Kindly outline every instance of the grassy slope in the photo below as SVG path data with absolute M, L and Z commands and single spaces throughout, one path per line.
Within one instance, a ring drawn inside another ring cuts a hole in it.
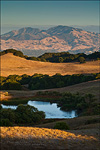
M 100 61 L 96 61 L 88 62 L 83 64 L 75 63 L 57 63 L 43 62 L 28 60 L 12 55 L 14 54 L 9 53 L 2 56 L 0 56 L 1 62 L 1 75 L 3 76 L 7 76 L 12 74 L 16 74 L 20 75 L 24 74 L 33 75 L 35 73 L 39 73 L 44 74 L 53 75 L 57 73 L 60 73 L 64 75 L 66 74 L 70 74 L 87 73 L 96 73 L 100 71 L 99 69 L 99 65 Z
M 38 150 L 38 149 L 55 150 L 61 149 L 68 150 L 80 150 L 80 146 L 81 148 L 81 150 L 99 150 L 99 144 L 98 137 L 94 135 L 96 134 L 86 135 L 86 131 L 84 135 L 81 135 L 82 132 L 75 133 L 72 131 L 67 132 L 67 131 L 56 130 L 52 129 L 27 127 L 1 127 L 1 138 L 2 136 L 0 143 L 1 141 L 1 149 L 4 150 L 4 149 L 9 150 L 9 149 L 12 150 L 16 149 L 17 150 L 27 150 L 25 149 L 33 150 L 31 149 Z M 90 133 L 92 131 L 91 129 Z
M 49 119 L 47 119 L 48 121 L 48 123 L 37 125 L 35 126 L 38 127 L 45 128 L 49 128 L 53 129 L 57 121 L 58 122 L 66 122 L 68 125 L 70 129 L 70 130 L 68 131 L 73 130 L 73 132 L 80 130 L 91 129 L 99 129 L 99 125 L 100 119 L 99 115 L 95 115 L 91 116 L 83 116 L 69 119 L 67 118 L 68 119 L 63 119 L 59 121 L 59 119 L 54 120 L 54 122 L 49 122 Z M 88 121 L 91 121 L 91 123 L 88 123 Z M 86 133 L 89 134 L 91 133 Z

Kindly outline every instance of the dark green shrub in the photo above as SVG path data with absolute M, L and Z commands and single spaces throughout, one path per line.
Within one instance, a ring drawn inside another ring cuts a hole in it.
M 0 111 L 2 108 L 1 103 L 0 105 Z
M 12 126 L 13 125 L 12 122 L 9 121 L 9 119 L 0 119 L 0 126 Z
M 79 62 L 81 63 L 85 63 L 85 58 L 83 57 L 79 57 Z
M 19 113 L 26 113 L 27 114 L 39 111 L 37 110 L 38 109 L 34 107 L 34 106 L 19 104 L 21 105 L 18 105 L 17 109 L 15 111 Z
M 2 108 L 0 112 L 0 118 L 3 119 L 8 119 L 9 121 L 14 123 L 15 121 L 15 113 L 13 109 L 7 108 L 9 109 L 4 109 Z
M 67 130 L 69 130 L 70 129 L 68 125 L 64 122 L 57 122 L 55 126 L 54 125 L 54 129 Z
M 44 120 L 45 116 L 45 112 L 41 111 L 37 111 L 39 112 L 35 112 L 42 117 Z
M 20 106 L 19 104 L 16 110 L 15 109 L 16 117 L 16 123 L 29 123 L 36 124 L 41 122 L 45 117 L 45 113 L 41 111 L 37 111 L 39 110 L 33 106 L 25 105 L 20 104 Z
M 98 118 L 94 118 L 92 119 L 88 120 L 84 123 L 86 124 L 89 124 L 100 123 L 100 119 Z
M 7 90 L 21 90 L 22 87 L 20 83 L 15 81 L 16 82 L 5 82 L 2 87 L 2 89 Z

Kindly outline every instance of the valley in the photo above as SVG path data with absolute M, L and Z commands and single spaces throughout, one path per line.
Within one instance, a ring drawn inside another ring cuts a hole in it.
M 80 146 L 82 147 L 81 150 L 87 149 L 88 150 L 99 150 L 99 115 L 94 114 L 91 116 L 81 116 L 73 118 L 67 119 L 69 118 L 63 119 L 45 119 L 40 122 L 35 124 L 33 123 L 21 123 L 12 125 L 8 127 L 1 127 L 1 139 L 0 143 L 2 149 L 10 150 L 8 149 L 14 150 L 16 146 L 17 150 L 33 149 L 35 150 L 39 149 L 56 150 L 62 149 L 67 150 L 65 149 L 72 150 L 80 150 Z M 32 75 L 35 73 L 40 73 L 47 74 L 51 76 L 57 73 L 61 73 L 63 75 L 67 74 L 70 75 L 81 73 L 87 75 L 94 73 L 94 74 L 99 73 L 99 66 L 100 60 L 91 61 L 87 61 L 86 63 L 73 62 L 67 63 L 58 63 L 44 62 L 29 60 L 14 55 L 10 53 L 1 56 L 1 75 L 6 77 L 10 75 L 24 75 L 22 74 Z M 90 109 L 87 109 L 87 113 L 94 109 L 94 112 L 96 112 L 98 108 L 100 95 L 99 91 L 100 79 L 90 81 L 81 83 L 64 87 L 58 88 L 39 90 L 30 90 L 23 86 L 23 90 L 0 90 L 0 97 L 1 103 L 8 104 L 26 104 L 30 98 L 33 101 L 39 100 L 37 101 L 46 101 L 51 102 L 58 101 L 60 93 L 69 92 L 73 94 L 79 92 L 83 96 L 90 93 L 94 95 L 96 99 L 95 101 L 91 103 Z M 59 130 L 54 128 L 57 123 L 66 124 L 69 128 L 69 130 L 63 129 L 65 128 Z M 43 91 L 46 95 L 42 96 L 41 95 Z M 51 92 L 48 96 L 46 91 Z M 57 94 L 57 96 L 53 96 L 53 94 Z M 38 94 L 39 91 L 40 97 Z M 3 109 L 0 111 L 3 112 Z M 95 107 L 91 104 L 95 105 Z M 96 111 L 95 109 L 96 106 Z

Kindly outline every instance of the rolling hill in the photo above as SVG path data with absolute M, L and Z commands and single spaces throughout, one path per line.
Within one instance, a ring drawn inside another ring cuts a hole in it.
M 98 131 L 98 129 L 95 129 L 95 131 L 92 129 L 88 130 L 76 131 L 75 133 L 75 130 L 65 131 L 50 129 L 45 128 L 27 127 L 22 127 L 16 126 L 14 127 L 1 127 L 1 138 L 0 143 L 2 150 L 4 149 L 9 150 L 9 149 L 14 150 L 14 149 L 19 150 L 28 150 L 26 149 L 32 150 L 30 149 L 39 150 L 45 150 L 43 149 L 50 150 L 61 150 L 59 149 L 68 150 L 80 150 L 80 146 L 81 146 L 81 150 L 87 149 L 88 150 L 99 150 L 99 145 L 100 147 L 99 140 L 99 134 L 97 137 L 96 134 Z
M 83 64 L 77 63 L 79 62 L 73 63 L 56 63 L 44 62 L 28 60 L 25 59 L 14 55 L 10 53 L 0 56 L 1 62 L 1 76 L 6 76 L 15 74 L 20 75 L 24 74 L 33 75 L 34 73 L 38 73 L 43 74 L 53 75 L 57 73 L 59 73 L 63 75 L 68 74 L 70 75 L 75 74 L 81 74 L 98 73 L 100 71 L 99 68 L 100 70 L 99 66 L 100 60 L 96 61 L 93 61 L 87 62 Z

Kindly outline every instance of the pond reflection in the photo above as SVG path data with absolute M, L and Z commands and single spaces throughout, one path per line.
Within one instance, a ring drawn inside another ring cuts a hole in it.
M 28 105 L 36 107 L 39 111 L 44 111 L 46 115 L 46 118 L 72 118 L 77 117 L 76 111 L 75 110 L 69 111 L 65 112 L 67 111 L 63 111 L 59 109 L 61 108 L 56 106 L 58 105 L 56 103 L 52 103 L 52 104 L 49 102 L 35 101 L 30 101 L 32 100 L 28 101 L 27 105 L 28 103 Z M 13 106 L 3 105 L 2 103 L 2 107 L 4 108 L 8 108 L 15 109 L 17 108 L 17 106 Z

